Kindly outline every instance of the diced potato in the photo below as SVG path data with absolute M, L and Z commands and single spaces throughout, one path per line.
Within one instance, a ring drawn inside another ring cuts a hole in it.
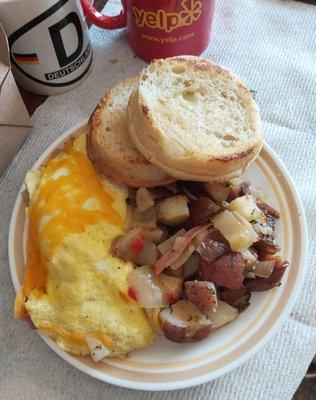
M 197 308 L 187 300 L 180 300 L 171 306 L 161 311 L 159 317 L 162 324 L 162 329 L 167 339 L 176 343 L 195 342 L 202 340 L 208 336 L 209 336 L 212 330 L 212 322 Z
M 203 260 L 200 261 L 199 268 L 200 274 L 203 279 L 207 281 L 212 282 L 218 286 L 222 286 L 231 289 L 235 289 L 243 282 L 244 278 L 244 274 L 243 259 L 241 253 L 236 252 L 232 252 L 227 254 L 216 260 L 210 263 Z
M 160 201 L 157 204 L 157 214 L 159 221 L 167 225 L 178 225 L 184 222 L 189 218 L 189 214 L 188 201 L 187 197 L 183 195 L 176 195 L 178 196 L 173 196 Z
M 274 236 L 274 231 L 272 227 L 267 224 L 268 223 L 263 222 L 255 221 L 257 222 L 252 222 L 253 229 L 259 234 L 264 235 Z
M 230 193 L 231 187 L 229 183 L 205 183 L 204 186 L 205 190 L 216 202 L 221 203 L 222 201 L 226 201 L 227 198 L 229 193 Z
M 198 199 L 190 204 L 190 221 L 193 226 L 200 225 L 207 223 L 209 223 L 212 216 L 220 211 L 221 207 L 208 197 L 203 196 Z
M 244 195 L 246 196 L 238 197 L 230 202 L 227 208 L 228 210 L 237 212 L 242 216 L 248 221 L 260 221 L 262 222 L 266 220 L 266 219 L 263 213 L 258 207 L 253 197 L 249 195 Z
M 236 212 L 232 212 L 225 210 L 213 218 L 213 223 L 215 228 L 220 231 L 222 235 L 226 238 L 230 245 L 232 250 L 242 252 L 249 248 L 252 244 L 258 240 L 258 235 L 254 230 L 249 222 L 242 216 Z
M 218 306 L 216 310 L 215 311 L 211 310 L 206 313 L 208 317 L 213 323 L 213 330 L 216 330 L 221 327 L 233 321 L 233 320 L 237 318 L 238 314 L 239 314 L 237 309 L 233 307 L 228 304 L 221 301 L 218 301 Z
M 189 281 L 185 282 L 185 292 L 188 299 L 191 303 L 203 312 L 211 310 L 215 310 L 217 308 L 218 304 L 217 294 L 215 286 L 213 282 L 203 281 L 193 280 L 195 281 Z
M 242 284 L 240 286 L 234 289 L 222 288 L 220 288 L 219 295 L 219 299 L 224 302 L 235 308 L 240 312 L 245 310 L 250 304 L 251 293 L 247 291 L 246 287 Z
M 250 222 L 251 222 L 254 230 L 258 233 L 265 235 L 273 235 L 273 228 L 267 223 L 267 219 L 263 211 L 259 209 L 254 198 L 249 195 L 244 195 L 246 196 L 239 197 L 230 202 L 227 208 L 228 210 L 237 212 Z

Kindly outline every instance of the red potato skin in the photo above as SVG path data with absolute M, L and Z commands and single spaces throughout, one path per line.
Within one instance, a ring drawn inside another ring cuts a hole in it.
M 236 301 L 242 296 L 248 292 L 246 288 L 243 284 L 238 287 L 234 289 L 220 288 L 219 291 L 219 296 L 220 300 L 232 306 L 233 306 L 234 302 Z
M 219 288 L 218 292 L 219 294 L 219 299 L 224 302 L 238 309 L 239 312 L 243 311 L 248 307 L 250 303 L 249 302 L 251 296 L 246 287 L 243 284 L 241 285 L 235 289 Z
M 173 342 L 178 343 L 183 343 L 187 329 L 187 327 L 183 326 L 185 327 L 176 326 L 172 324 L 167 321 L 165 321 L 162 326 L 162 329 L 164 334 L 167 339 Z
M 241 285 L 244 279 L 244 275 L 243 258 L 241 253 L 236 252 L 232 252 L 228 254 L 223 256 L 217 260 L 210 263 L 201 260 L 199 266 L 200 275 L 204 280 L 212 282 L 217 285 L 225 287 L 230 289 L 234 289 Z
M 216 290 L 213 284 L 209 282 L 205 281 L 200 281 L 194 280 L 196 281 L 188 281 L 184 283 L 185 291 L 186 295 L 189 301 L 203 312 L 211 310 L 216 309 L 218 305 L 217 300 L 216 294 Z
M 193 226 L 202 224 L 210 222 L 210 220 L 211 216 L 217 213 L 221 210 L 221 207 L 214 202 L 211 198 L 202 196 L 198 199 L 190 204 L 190 221 Z
M 274 242 L 274 238 L 272 236 L 266 235 L 262 235 L 260 239 L 255 243 L 253 245 L 258 254 L 258 258 L 260 261 L 264 259 L 266 255 L 273 255 L 279 251 L 279 246 Z
M 259 209 L 267 216 L 273 217 L 275 219 L 279 219 L 280 217 L 280 213 L 275 209 L 264 202 L 259 200 L 256 200 L 256 203 Z
M 208 235 L 207 237 L 213 240 L 215 240 L 226 244 L 230 250 L 230 246 L 229 243 L 225 238 L 217 229 L 213 228 L 212 228 L 208 230 Z
M 229 202 L 239 197 L 249 194 L 249 190 L 251 183 L 248 181 L 246 181 L 241 184 L 232 188 L 228 196 L 226 201 Z
M 268 290 L 276 286 L 280 286 L 280 282 L 289 264 L 286 260 L 283 260 L 277 257 L 273 271 L 269 278 L 261 278 L 249 279 L 245 280 L 244 284 L 247 290 L 251 292 L 258 291 L 263 291 Z
M 212 262 L 221 257 L 230 251 L 230 246 L 225 243 L 213 239 L 209 237 L 206 237 L 202 243 L 201 243 L 197 249 L 197 251 L 200 255 L 202 260 L 206 261 L 207 262 Z
M 188 342 L 197 342 L 203 340 L 209 336 L 212 332 L 212 325 L 210 325 L 199 329 L 193 337 L 189 338 Z
M 166 321 L 162 324 L 162 329 L 166 338 L 171 341 L 177 343 L 185 343 L 196 342 L 200 341 L 204 339 L 210 335 L 212 331 L 212 325 L 208 325 L 200 328 L 197 332 L 192 332 L 192 335 L 187 335 L 187 327 L 174 326 L 170 323 Z

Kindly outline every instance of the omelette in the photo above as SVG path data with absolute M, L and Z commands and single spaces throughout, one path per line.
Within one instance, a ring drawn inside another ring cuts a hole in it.
M 133 350 L 148 346 L 154 341 L 154 333 L 144 311 L 128 295 L 127 276 L 134 267 L 131 263 L 120 260 L 111 254 L 112 241 L 124 232 L 124 221 L 127 211 L 126 199 L 129 193 L 125 187 L 117 186 L 102 178 L 96 173 L 86 155 L 85 135 L 81 135 L 51 159 L 38 171 L 29 171 L 26 177 L 26 184 L 30 199 L 30 204 L 27 210 L 29 225 L 26 268 L 23 282 L 15 302 L 15 317 L 29 317 L 37 329 L 54 339 L 61 348 L 76 355 L 91 354 L 91 343 L 102 344 L 106 356 L 122 356 Z

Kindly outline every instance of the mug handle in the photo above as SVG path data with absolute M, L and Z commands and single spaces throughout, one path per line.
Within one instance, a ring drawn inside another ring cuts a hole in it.
M 108 16 L 104 15 L 96 10 L 89 2 L 89 0 L 81 0 L 83 11 L 88 21 L 93 24 L 101 28 L 105 29 L 109 29 L 109 30 L 122 28 L 126 27 L 126 15 L 123 9 L 118 15 L 114 16 Z

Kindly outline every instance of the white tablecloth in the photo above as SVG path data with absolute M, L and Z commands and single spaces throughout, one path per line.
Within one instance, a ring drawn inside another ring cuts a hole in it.
M 33 115 L 34 131 L 0 181 L 0 286 L 0 398 L 5 400 L 96 399 L 158 400 L 162 399 L 185 400 L 189 399 L 248 400 L 287 400 L 291 399 L 304 374 L 315 351 L 316 276 L 315 253 L 315 220 L 316 188 L 315 184 L 316 124 L 316 7 L 293 1 L 261 0 L 218 0 L 213 29 L 213 39 L 205 55 L 230 69 L 240 76 L 250 88 L 257 91 L 257 100 L 262 110 L 265 139 L 277 153 L 292 175 L 304 203 L 309 228 L 310 246 L 306 280 L 298 302 L 281 330 L 267 346 L 243 366 L 225 376 L 210 383 L 191 389 L 165 393 L 147 393 L 118 388 L 95 380 L 74 369 L 53 353 L 25 323 L 11 319 L 14 292 L 10 277 L 6 250 L 9 220 L 15 198 L 26 172 L 47 146 L 61 133 L 89 115 L 106 90 L 120 80 L 136 73 L 145 64 L 131 53 L 124 38 L 124 31 L 107 32 L 92 27 L 91 38 L 94 49 L 94 62 L 93 71 L 85 82 L 74 91 L 48 99 Z M 119 61 L 115 64 L 111 63 L 112 58 Z

